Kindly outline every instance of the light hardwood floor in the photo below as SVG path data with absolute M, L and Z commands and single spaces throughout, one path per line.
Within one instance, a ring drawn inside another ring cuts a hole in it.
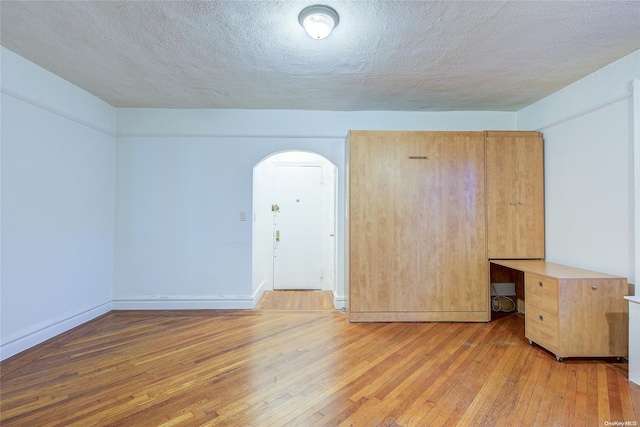
M 392 426 L 517 426 L 522 425 L 605 426 L 607 422 L 640 422 L 640 387 L 627 381 L 627 364 L 613 359 L 568 359 L 558 363 L 553 355 L 536 346 L 530 346 L 524 336 L 524 318 L 517 314 L 503 315 L 490 323 L 348 323 L 340 311 L 328 309 L 299 310 L 278 308 L 278 304 L 298 304 L 275 300 L 308 296 L 294 293 L 274 295 L 272 303 L 263 302 L 261 310 L 145 311 L 114 311 L 0 363 L 0 425 L 7 426 L 192 426 L 208 425 L 243 426 L 385 425 Z
M 265 291 L 255 308 L 261 310 L 331 310 L 335 309 L 333 301 L 333 295 L 331 291 L 304 291 L 293 290 L 289 291 Z

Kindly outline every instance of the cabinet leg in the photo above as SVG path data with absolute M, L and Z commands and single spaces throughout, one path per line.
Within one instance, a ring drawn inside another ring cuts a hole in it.
M 535 343 L 530 339 L 528 340 L 530 345 L 533 345 Z
M 563 358 L 557 355 L 556 354 L 556 358 L 558 362 L 562 362 Z

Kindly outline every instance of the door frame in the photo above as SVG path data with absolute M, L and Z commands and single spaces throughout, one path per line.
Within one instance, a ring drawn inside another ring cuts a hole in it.
M 275 152 L 270 154 L 254 165 L 253 172 L 252 213 L 252 285 L 256 301 L 264 290 L 273 290 L 273 218 L 271 207 L 273 196 L 273 171 L 276 164 L 284 164 L 292 166 L 322 166 L 324 180 L 323 193 L 323 205 L 327 206 L 323 222 L 323 232 L 330 241 L 326 246 L 323 252 L 325 274 L 322 283 L 322 290 L 331 290 L 335 296 L 338 292 L 338 241 L 338 169 L 334 163 L 322 155 L 312 151 L 291 149 Z M 333 237 L 328 236 L 333 233 Z

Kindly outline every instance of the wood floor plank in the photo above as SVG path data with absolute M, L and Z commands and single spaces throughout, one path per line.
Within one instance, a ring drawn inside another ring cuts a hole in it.
M 548 425 L 553 425 L 553 420 L 561 420 L 564 408 L 566 399 L 570 395 L 567 390 L 567 386 L 570 378 L 570 371 L 568 363 L 558 363 L 557 366 L 558 367 L 557 376 L 555 387 L 549 389 L 549 415 L 547 419 Z
M 567 364 L 565 396 L 560 395 L 559 397 L 564 400 L 559 416 L 552 417 L 552 420 L 559 420 L 561 421 L 557 424 L 561 426 L 566 425 L 572 425 L 575 416 L 577 396 L 577 386 L 578 382 L 576 370 L 574 364 Z
M 483 400 L 486 402 L 482 412 L 486 414 L 481 424 L 489 426 L 495 426 L 500 425 L 500 418 L 504 415 L 510 413 L 511 408 L 515 406 L 516 400 L 519 397 L 518 382 L 523 371 L 528 368 L 526 362 L 531 359 L 527 357 L 532 349 L 521 346 L 514 348 L 509 360 L 497 378 L 501 378 L 494 386 L 485 390 L 484 393 L 492 397 Z M 505 423 L 501 425 L 509 425 Z
M 625 380 L 624 376 L 620 373 L 618 373 L 618 382 L 622 408 L 622 420 L 627 421 L 632 421 L 634 416 L 638 413 L 634 411 L 633 394 L 640 394 L 640 386 L 634 384 Z M 631 391 L 634 387 L 636 389 L 635 393 Z M 640 425 L 640 421 L 638 424 Z
M 622 402 L 618 382 L 618 376 L 616 370 L 612 368 L 606 368 L 606 383 L 608 391 L 607 393 L 609 397 L 609 406 L 610 420 L 623 420 L 624 418 L 622 406 Z
M 0 363 L 0 425 L 4 426 L 76 426 L 99 425 L 122 426 L 303 426 L 374 425 L 404 426 L 469 425 L 601 425 L 605 421 L 636 421 L 639 417 L 640 387 L 627 381 L 627 364 L 606 359 L 580 359 L 557 362 L 550 353 L 524 340 L 524 318 L 517 314 L 505 315 L 490 323 L 348 323 L 340 311 L 324 307 L 317 294 L 291 293 L 270 296 L 263 310 L 114 311 Z
M 496 400 L 504 402 L 502 405 L 498 405 L 497 412 L 500 414 L 495 425 L 518 425 L 516 413 L 519 407 L 525 407 L 518 405 L 527 400 L 529 396 L 527 390 L 528 380 L 533 370 L 535 370 L 536 352 L 532 350 L 531 346 L 528 347 L 524 346 L 523 351 L 526 356 L 521 358 L 521 369 L 514 371 L 509 381 L 516 383 L 510 388 L 505 386 Z
M 606 425 L 603 423 L 611 421 L 610 402 L 609 390 L 607 382 L 607 370 L 605 365 L 597 365 L 597 381 L 598 410 L 597 412 L 599 425 Z
M 540 389 L 541 394 L 537 414 L 535 418 L 535 425 L 548 425 L 551 410 L 553 402 L 553 398 L 557 383 L 560 377 L 559 375 L 560 365 L 559 363 L 552 363 L 548 374 L 543 386 Z
M 507 379 L 512 366 L 515 362 L 514 351 L 518 348 L 510 345 L 513 339 L 510 331 L 503 327 L 501 334 L 496 336 L 496 341 L 492 344 L 494 357 L 479 359 L 475 371 L 470 375 L 482 378 L 487 375 L 493 376 L 496 381 L 488 382 L 474 382 L 474 392 L 467 395 L 474 397 L 464 407 L 465 409 L 459 421 L 461 424 L 474 425 L 482 425 L 490 422 L 487 418 L 499 392 L 503 387 Z M 450 422 L 454 421 L 453 417 Z
M 553 361 L 549 356 L 541 352 L 538 355 L 541 365 L 538 371 L 538 375 L 532 379 L 533 388 L 530 397 L 526 403 L 526 410 L 521 421 L 521 425 L 526 426 L 531 426 L 535 425 L 540 410 L 545 389 L 550 376 L 552 375 Z
M 473 337 L 470 342 L 465 341 L 466 345 L 455 346 L 456 351 L 447 350 L 447 343 L 454 339 L 453 337 L 464 332 L 464 328 L 450 330 L 436 349 L 432 360 L 425 363 L 420 376 L 413 381 L 424 383 L 423 390 L 414 400 L 411 405 L 403 405 L 399 407 L 403 410 L 397 418 L 397 423 L 404 425 L 417 425 L 421 423 L 424 417 L 436 407 L 441 395 L 445 393 L 448 388 L 447 384 L 456 383 L 464 374 L 475 354 L 472 350 L 474 346 Z
M 334 310 L 333 295 L 331 291 L 300 291 L 292 290 L 290 291 L 264 291 L 262 297 L 256 306 L 257 310 Z
M 499 334 L 489 337 L 482 334 L 476 334 L 472 340 L 468 342 L 469 346 L 455 346 L 456 351 L 446 347 L 439 351 L 434 365 L 429 371 L 426 381 L 428 385 L 425 390 L 417 399 L 398 419 L 398 424 L 417 425 L 424 425 L 437 417 L 446 404 L 444 400 L 447 393 L 456 397 L 458 404 L 455 406 L 465 413 L 470 402 L 474 399 L 476 392 L 481 386 L 483 375 L 480 371 L 482 370 L 482 361 L 492 359 L 489 355 L 496 351 L 498 347 L 493 344 L 501 339 Z
M 640 385 L 635 384 L 627 381 L 626 385 L 628 386 L 628 391 L 630 395 L 630 400 L 632 401 L 633 409 L 633 414 L 627 415 L 626 419 L 633 420 L 634 415 L 636 417 L 640 416 Z M 638 424 L 640 425 L 640 421 Z
M 598 365 L 591 365 L 587 367 L 587 393 L 586 398 L 587 402 L 585 416 L 585 423 L 587 426 L 599 424 L 599 401 L 600 397 L 607 400 L 607 396 L 599 396 L 600 391 L 598 387 Z
M 588 379 L 588 373 L 586 369 L 580 369 L 576 368 L 576 396 L 573 405 L 575 408 L 573 420 L 571 425 L 580 426 L 584 426 L 586 422 L 587 407 L 588 403 L 587 399 Z M 567 401 L 565 405 L 572 405 L 572 402 Z

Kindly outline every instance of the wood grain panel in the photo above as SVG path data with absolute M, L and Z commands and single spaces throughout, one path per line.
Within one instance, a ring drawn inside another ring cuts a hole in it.
M 559 299 L 558 288 L 558 281 L 547 277 L 537 275 L 530 273 L 526 273 L 525 276 L 527 305 L 534 306 L 554 315 L 558 316 L 558 303 Z
M 530 304 L 527 304 L 527 314 L 525 319 L 526 331 L 527 337 L 536 343 L 541 344 L 550 351 L 558 354 L 560 341 L 559 324 L 559 320 L 558 316 Z
M 488 234 L 488 258 L 544 258 L 544 174 L 543 143 L 541 134 L 537 132 L 527 132 L 494 131 L 486 132 L 487 206 Z
M 604 279 L 623 279 L 622 277 L 600 272 L 597 272 L 549 262 L 542 260 L 491 260 L 492 264 L 498 265 L 518 270 L 529 272 L 537 275 L 550 277 L 560 279 L 583 279 L 587 278 Z
M 586 280 L 572 279 L 561 289 L 562 310 L 560 319 L 563 328 L 562 345 L 566 347 L 566 354 L 579 356 L 584 355 L 602 356 L 613 355 L 628 355 L 628 303 L 620 296 L 626 294 L 628 287 L 625 280 L 611 279 Z
M 486 252 L 486 225 L 484 207 L 483 133 L 477 132 L 385 132 L 351 131 L 349 135 L 349 188 L 350 314 L 356 312 L 478 311 L 487 313 L 488 302 Z
M 517 177 L 515 181 L 516 215 L 515 241 L 517 245 L 516 252 L 518 258 L 544 258 L 545 254 L 544 237 L 544 166 L 543 144 L 541 135 L 537 133 L 527 133 L 514 138 L 513 142 L 517 148 L 516 153 Z
M 351 312 L 349 320 L 353 322 L 487 322 L 487 313 L 484 311 L 460 311 L 455 311 L 383 311 Z
M 516 171 L 514 166 L 516 159 L 515 152 L 516 148 L 510 138 L 495 136 L 486 136 L 486 175 L 487 191 L 486 196 L 488 229 L 487 242 L 489 258 L 512 258 L 516 252 L 516 248 L 514 236 L 516 227 L 515 208 L 516 199 L 514 183 L 516 179 Z

